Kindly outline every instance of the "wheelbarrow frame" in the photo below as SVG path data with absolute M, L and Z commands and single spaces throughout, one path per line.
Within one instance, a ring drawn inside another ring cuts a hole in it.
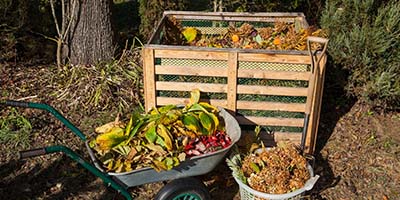
M 230 121 L 226 131 L 232 141 L 229 147 L 210 153 L 192 157 L 186 160 L 176 167 L 170 170 L 158 172 L 151 168 L 147 167 L 123 173 L 115 173 L 105 172 L 96 158 L 92 150 L 88 145 L 88 141 L 84 133 L 82 132 L 59 112 L 51 106 L 47 104 L 28 102 L 6 100 L 4 101 L 0 101 L 0 105 L 4 105 L 14 107 L 33 108 L 47 111 L 59 120 L 85 143 L 92 161 L 93 165 L 85 160 L 78 154 L 66 146 L 58 145 L 50 146 L 36 149 L 21 151 L 19 153 L 20 160 L 21 159 L 58 152 L 62 152 L 93 174 L 101 179 L 108 186 L 112 188 L 129 200 L 133 199 L 127 189 L 131 187 L 153 182 L 189 177 L 208 173 L 216 167 L 230 149 L 239 139 L 241 134 L 239 125 L 231 115 L 227 111 L 220 107 L 220 114 L 224 118 L 225 122 Z

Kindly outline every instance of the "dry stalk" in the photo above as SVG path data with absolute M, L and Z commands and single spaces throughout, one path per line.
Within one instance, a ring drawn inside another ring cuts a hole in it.
M 54 1 L 50 0 L 50 4 L 53 18 L 56 28 L 57 33 L 57 37 L 51 39 L 57 43 L 57 50 L 56 54 L 57 58 L 57 65 L 60 69 L 61 67 L 61 60 L 62 46 L 65 42 L 67 36 L 69 32 L 73 19 L 74 15 L 73 14 L 75 11 L 77 3 L 77 0 L 72 0 L 72 5 L 71 12 L 68 12 L 68 17 L 65 13 L 66 6 L 65 4 L 65 0 L 61 0 L 61 10 L 62 14 L 61 23 L 61 30 L 60 30 L 54 7 Z

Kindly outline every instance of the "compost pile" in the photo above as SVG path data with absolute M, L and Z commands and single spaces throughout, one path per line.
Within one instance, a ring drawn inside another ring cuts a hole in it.
M 169 45 L 185 45 L 203 47 L 228 48 L 257 49 L 280 50 L 307 50 L 307 36 L 327 37 L 326 31 L 311 26 L 305 29 L 294 23 L 276 22 L 272 26 L 260 28 L 256 28 L 252 25 L 248 23 L 244 23 L 239 27 L 235 27 L 230 24 L 222 34 L 202 34 L 200 30 L 195 27 L 183 27 L 179 21 L 172 17 L 169 17 L 165 25 L 166 27 L 166 32 L 163 37 L 162 44 Z M 322 48 L 321 44 L 314 43 L 310 45 L 313 50 L 315 50 Z
M 256 151 L 247 155 L 241 161 L 239 154 L 231 159 L 233 160 L 227 160 L 229 166 L 233 171 L 234 176 L 239 178 L 243 182 L 255 190 L 269 194 L 283 194 L 288 193 L 303 187 L 306 181 L 310 179 L 310 174 L 307 168 L 307 160 L 300 154 L 298 150 L 293 144 L 280 142 L 277 147 L 274 147 L 266 149 L 259 149 Z
M 98 134 L 90 143 L 90 147 L 95 150 L 97 158 L 102 162 L 107 171 L 116 172 L 126 172 L 145 167 L 152 167 L 158 171 L 171 169 L 190 157 L 204 154 L 219 150 L 227 147 L 231 144 L 231 140 L 225 132 L 225 126 L 223 122 L 219 117 L 217 108 L 205 102 L 199 102 L 200 94 L 200 90 L 192 90 L 190 101 L 186 106 L 169 105 L 155 108 L 145 114 L 134 113 L 127 124 L 125 124 L 117 120 L 95 129 Z

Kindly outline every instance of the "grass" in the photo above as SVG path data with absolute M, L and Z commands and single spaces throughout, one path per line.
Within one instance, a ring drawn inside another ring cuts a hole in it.
M 12 149 L 19 148 L 26 148 L 30 146 L 30 139 L 32 128 L 31 123 L 24 117 L 13 107 L 8 114 L 0 117 L 0 143 Z

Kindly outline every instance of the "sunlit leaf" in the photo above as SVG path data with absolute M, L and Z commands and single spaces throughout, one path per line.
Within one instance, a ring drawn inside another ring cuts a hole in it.
M 117 145 L 117 146 L 113 148 L 113 150 L 121 155 L 125 156 L 128 155 L 131 150 L 131 146 L 130 148 L 128 145 Z
M 116 121 L 110 122 L 105 124 L 101 126 L 96 128 L 95 131 L 95 132 L 100 134 L 109 132 L 115 127 L 122 127 L 123 125 L 123 123 L 117 120 Z
M 263 40 L 261 36 L 258 34 L 257 35 L 255 38 L 255 40 L 258 44 L 262 45 L 263 44 Z
M 151 144 L 147 144 L 146 147 L 153 151 L 154 151 L 160 154 L 160 155 L 164 155 L 168 153 L 159 145 Z
M 194 89 L 189 93 L 191 94 L 190 99 L 189 105 L 191 105 L 199 102 L 200 98 L 200 90 L 198 89 Z
M 199 131 L 200 125 L 198 120 L 193 114 L 189 113 L 182 115 L 182 121 L 186 128 L 192 131 L 197 132 Z
M 165 113 L 166 113 L 171 110 L 176 108 L 178 106 L 174 105 L 164 105 L 166 106 L 162 106 L 158 108 L 159 113 L 162 113 L 160 114 Z
M 129 135 L 130 132 L 132 127 L 133 121 L 133 116 L 131 116 L 129 121 L 125 129 L 125 135 Z
M 167 170 L 167 167 L 164 162 L 157 160 L 152 160 L 153 168 L 158 172 L 162 170 Z
M 188 110 L 188 111 L 192 112 L 195 111 L 199 111 L 208 112 L 203 106 L 197 103 L 193 103 L 195 104 L 192 104 Z
M 252 162 L 250 164 L 251 169 L 255 171 L 257 173 L 261 172 L 260 171 L 260 169 L 258 165 Z
M 138 131 L 142 126 L 144 123 L 144 122 L 142 119 L 138 121 L 138 122 L 130 133 L 129 136 L 128 141 L 127 139 L 126 143 L 130 143 L 128 142 L 135 136 Z
M 204 108 L 209 112 L 216 113 L 219 111 L 218 108 L 206 102 L 199 102 L 198 104 L 202 106 Z
M 185 29 L 184 29 L 182 33 L 187 41 L 189 43 L 195 40 L 197 36 L 198 32 L 197 29 L 193 28 L 194 27 L 190 27 Z
M 152 126 L 146 131 L 145 136 L 145 137 L 149 143 L 153 143 L 155 142 L 157 138 L 156 127 L 154 124 L 153 126 Z
M 183 162 L 186 158 L 186 153 L 180 153 L 178 156 L 179 161 Z
M 213 119 L 206 113 L 205 112 L 201 112 L 199 115 L 200 122 L 203 127 L 207 130 L 208 135 L 212 134 L 214 132 L 215 126 Z
M 98 146 L 100 150 L 109 150 L 119 144 L 126 140 L 126 136 L 124 135 L 124 131 L 122 128 L 118 127 L 113 127 L 110 132 L 105 133 L 101 134 L 96 137 L 96 143 Z
M 172 138 L 171 134 L 170 134 L 168 129 L 162 124 L 159 124 L 157 129 L 157 134 L 162 137 L 165 143 L 165 148 L 166 146 L 167 150 L 172 150 L 173 148 Z
M 162 137 L 161 137 L 157 135 L 156 142 L 156 144 L 158 144 L 162 146 L 162 147 L 166 147 L 166 145 Z
M 165 125 L 169 125 L 169 124 L 173 123 L 179 119 L 182 114 L 182 112 L 178 110 L 171 110 L 169 111 L 163 115 L 162 116 L 160 120 L 161 123 Z
M 174 160 L 172 158 L 168 157 L 166 157 L 163 162 L 164 162 L 165 165 L 167 169 L 168 170 L 172 169 L 174 165 Z

